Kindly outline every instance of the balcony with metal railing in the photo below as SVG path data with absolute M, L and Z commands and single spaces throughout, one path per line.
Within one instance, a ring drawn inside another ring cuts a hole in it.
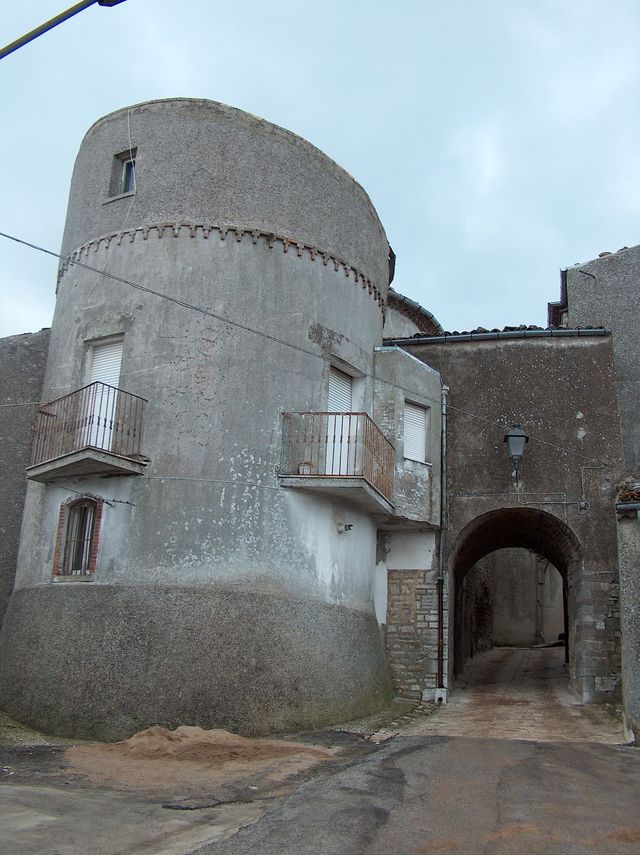
M 370 511 L 392 513 L 393 507 L 394 447 L 367 413 L 304 412 L 283 414 L 283 442 L 279 481 L 282 486 L 299 488 L 308 491 L 326 494 L 352 501 Z
M 41 406 L 36 413 L 33 450 L 30 465 L 27 469 L 27 478 L 44 482 L 89 475 L 140 475 L 148 461 L 140 452 L 146 399 L 101 382 L 94 382 L 76 391 Z

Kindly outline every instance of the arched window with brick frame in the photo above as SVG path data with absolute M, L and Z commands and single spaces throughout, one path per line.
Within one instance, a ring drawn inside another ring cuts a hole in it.
M 96 569 L 103 501 L 96 497 L 88 495 L 68 500 L 61 505 L 53 566 L 53 575 L 65 577 L 93 577 Z

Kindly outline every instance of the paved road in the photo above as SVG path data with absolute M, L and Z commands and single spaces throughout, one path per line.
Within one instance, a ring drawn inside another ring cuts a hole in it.
M 168 810 L 153 793 L 121 793 L 60 776 L 59 749 L 5 749 L 0 766 L 0 854 L 5 855 L 143 855 L 188 855 L 417 855 L 599 855 L 638 855 L 640 851 L 640 749 L 623 745 L 620 727 L 601 710 L 580 707 L 566 690 L 561 651 L 496 650 L 475 659 L 448 704 L 431 716 L 417 718 L 404 731 L 382 733 L 376 746 L 355 735 L 326 731 L 314 736 L 325 744 L 340 746 L 342 759 L 314 774 L 286 795 L 253 786 L 229 790 L 236 803 L 220 804 L 204 789 L 197 810 Z
M 535 649 L 497 648 L 482 654 L 470 662 L 446 705 L 434 715 L 404 731 L 405 735 L 444 735 L 559 742 L 590 742 L 617 744 L 625 742 L 622 724 L 602 706 L 582 706 L 568 691 L 563 648 Z
M 426 855 L 433 852 L 454 855 L 616 855 L 640 853 L 640 750 L 623 745 L 622 725 L 602 708 L 581 706 L 568 691 L 562 648 L 492 650 L 470 662 L 449 703 L 432 716 L 419 719 L 401 732 L 386 731 L 379 738 L 395 737 L 378 752 L 323 780 L 313 780 L 292 796 L 270 807 L 260 820 L 224 843 L 201 850 L 212 855 L 390 855 Z
M 291 796 L 270 806 L 261 819 L 225 842 L 205 847 L 197 852 L 209 855 L 420 855 L 443 853 L 450 855 L 634 855 L 640 852 L 640 751 L 629 747 L 579 743 L 550 743 L 447 737 L 397 737 L 377 752 L 334 775 L 310 781 Z
M 161 803 L 131 794 L 85 790 L 79 787 L 55 787 L 0 785 L 0 854 L 5 855 L 129 855 L 187 855 L 203 844 L 232 835 L 245 824 L 255 822 L 265 810 L 261 803 L 225 805 L 223 809 L 205 809 L 197 811 L 179 812 L 166 810 Z

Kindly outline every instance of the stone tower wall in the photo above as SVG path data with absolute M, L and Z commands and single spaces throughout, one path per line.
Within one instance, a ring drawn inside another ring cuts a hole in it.
M 44 395 L 50 401 L 87 383 L 92 344 L 119 335 L 125 340 L 119 388 L 147 399 L 142 451 L 150 460 L 142 477 L 86 478 L 29 486 L 16 586 L 6 630 L 7 708 L 48 730 L 112 738 L 154 723 L 224 725 L 255 732 L 334 720 L 381 705 L 390 687 L 373 608 L 376 526 L 366 511 L 349 507 L 350 536 L 339 535 L 337 522 L 346 513 L 339 502 L 282 488 L 278 483 L 284 411 L 326 411 L 329 364 L 347 365 L 357 378 L 357 409 L 372 412 L 372 351 L 381 339 L 389 246 L 369 198 L 350 176 L 303 139 L 254 117 L 209 101 L 171 100 L 140 105 L 111 114 L 93 125 L 82 144 L 73 176 L 63 250 L 72 259 L 61 268 Z M 96 573 L 92 582 L 52 584 L 51 570 L 60 504 L 80 492 L 104 498 Z M 127 151 L 136 151 L 136 193 L 119 194 L 116 179 Z M 39 655 L 22 655 L 27 632 L 35 633 Z

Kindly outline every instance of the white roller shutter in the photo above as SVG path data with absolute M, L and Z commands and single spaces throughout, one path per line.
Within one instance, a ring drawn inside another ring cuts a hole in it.
M 404 457 L 413 460 L 420 462 L 426 462 L 427 422 L 427 410 L 425 407 L 406 401 L 404 411 Z
M 99 385 L 90 385 L 87 392 L 87 398 L 84 404 L 86 415 L 82 428 L 82 444 L 92 447 L 107 450 L 112 448 L 118 432 L 118 403 L 119 393 L 118 389 L 123 349 L 123 340 L 118 340 L 93 346 L 92 352 L 90 378 L 89 383 Z
M 352 378 L 343 372 L 335 368 L 330 368 L 328 401 L 327 410 L 330 412 L 351 412 L 352 408 Z
M 99 381 L 105 383 L 111 386 L 117 387 L 119 382 L 123 348 L 123 341 L 121 340 L 93 346 L 91 368 L 89 383 Z

